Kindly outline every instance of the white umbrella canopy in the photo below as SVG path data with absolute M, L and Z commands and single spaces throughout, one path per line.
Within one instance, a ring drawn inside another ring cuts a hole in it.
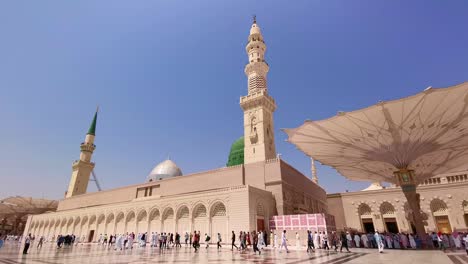
M 12 216 L 17 217 L 21 217 L 25 215 L 32 214 L 36 214 L 43 213 L 49 211 L 55 211 L 58 205 L 58 201 L 45 199 L 39 199 L 28 197 L 16 196 L 0 199 L 0 219 L 7 218 Z
M 384 102 L 362 109 L 351 112 L 341 112 L 336 116 L 322 121 L 307 121 L 299 127 L 294 129 L 283 129 L 288 135 L 288 140 L 306 154 L 324 164 L 335 168 L 340 174 L 352 180 L 375 181 L 383 181 L 399 184 L 393 173 L 401 169 L 414 170 L 417 182 L 441 173 L 453 172 L 468 168 L 468 81 L 461 84 L 445 88 L 429 88 L 422 92 L 412 96 L 392 101 Z

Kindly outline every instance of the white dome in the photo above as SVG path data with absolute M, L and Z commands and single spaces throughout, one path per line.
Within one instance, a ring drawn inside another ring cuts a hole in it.
M 384 188 L 381 184 L 380 182 L 373 182 L 372 184 L 365 189 L 361 190 L 364 191 L 379 190 L 385 189 Z
M 154 181 L 162 179 L 171 177 L 182 176 L 182 172 L 180 169 L 172 160 L 168 159 L 160 163 L 154 167 L 150 173 L 147 178 L 147 181 Z

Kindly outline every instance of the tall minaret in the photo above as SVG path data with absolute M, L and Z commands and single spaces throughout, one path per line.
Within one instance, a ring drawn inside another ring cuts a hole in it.
M 86 193 L 90 175 L 95 165 L 91 160 L 92 155 L 95 148 L 94 141 L 95 137 L 96 125 L 98 111 L 97 109 L 94 117 L 84 141 L 80 146 L 81 150 L 80 159 L 72 163 L 72 174 L 68 189 L 66 193 L 66 198 Z
M 312 157 L 311 160 L 311 167 L 312 177 L 312 181 L 317 184 L 318 184 L 318 180 L 316 168 L 315 163 L 315 161 Z
M 267 82 L 267 75 L 269 68 L 264 56 L 266 50 L 266 46 L 260 29 L 257 24 L 255 16 L 251 27 L 246 50 L 249 62 L 245 67 L 245 73 L 248 79 L 248 95 L 240 98 L 240 105 L 244 112 L 244 163 L 252 163 L 275 158 L 276 154 L 274 138 L 273 119 L 273 113 L 276 109 L 276 105 L 274 99 L 268 95 Z

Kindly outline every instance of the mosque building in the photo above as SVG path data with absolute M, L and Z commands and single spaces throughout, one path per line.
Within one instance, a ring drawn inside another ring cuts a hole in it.
M 95 165 L 92 161 L 92 155 L 96 147 L 95 142 L 97 117 L 96 113 L 81 148 L 80 159 L 72 163 L 72 176 L 64 199 L 60 201 L 56 212 L 29 216 L 24 232 L 48 238 L 60 234 L 74 234 L 78 237 L 86 237 L 86 241 L 96 241 L 100 234 L 121 234 L 127 232 L 141 233 L 146 232 L 174 232 L 183 233 L 195 230 L 214 236 L 221 233 L 223 241 L 228 241 L 231 230 L 269 230 L 269 218 L 276 215 L 315 213 L 327 213 L 326 192 L 319 185 L 287 163 L 277 155 L 275 147 L 273 114 L 277 107 L 274 99 L 269 94 L 267 84 L 268 65 L 265 60 L 266 45 L 260 28 L 254 19 L 246 47 L 249 63 L 244 67 L 248 82 L 247 95 L 240 98 L 240 105 L 244 113 L 244 135 L 232 144 L 226 167 L 203 172 L 184 175 L 174 161 L 168 159 L 155 166 L 144 183 L 109 190 L 90 193 L 86 192 L 91 173 Z
M 74 234 L 79 237 L 86 237 L 86 241 L 96 241 L 100 234 L 121 234 L 126 232 L 145 233 L 158 232 L 184 233 L 196 230 L 214 237 L 219 232 L 222 236 L 223 241 L 229 241 L 231 231 L 269 230 L 272 226 L 270 220 L 279 216 L 313 214 L 330 214 L 334 216 L 334 227 L 339 230 L 348 229 L 364 232 L 382 231 L 397 232 L 414 232 L 410 209 L 400 188 L 384 187 L 377 183 L 362 191 L 328 194 L 319 184 L 313 159 L 311 165 L 312 179 L 297 170 L 278 156 L 275 147 L 273 114 L 277 107 L 274 99 L 269 95 L 267 81 L 269 66 L 265 60 L 266 45 L 260 28 L 255 20 L 250 29 L 246 51 L 249 61 L 245 68 L 247 79 L 247 95 L 240 97 L 240 106 L 244 113 L 244 135 L 232 144 L 226 167 L 185 175 L 175 162 L 169 159 L 155 165 L 144 183 L 91 193 L 86 192 L 91 173 L 95 165 L 92 161 L 92 155 L 96 147 L 94 143 L 96 134 L 97 111 L 81 147 L 80 159 L 72 163 L 72 176 L 64 199 L 59 201 L 57 211 L 29 216 L 23 234 L 32 234 L 49 238 L 61 234 Z M 439 231 L 450 233 L 454 230 L 468 230 L 468 170 L 457 173 L 433 176 L 417 186 L 421 196 L 421 207 L 426 232 Z

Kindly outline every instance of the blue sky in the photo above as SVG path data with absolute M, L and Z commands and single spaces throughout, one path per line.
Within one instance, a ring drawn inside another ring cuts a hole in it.
M 433 0 L 395 1 L 372 0 L 218 1 L 147 0 L 135 1 L 106 0 L 98 1 L 3 1 L 0 5 L 0 110 L 2 150 L 0 154 L 0 197 L 15 195 L 55 198 L 61 198 L 69 182 L 72 161 L 79 158 L 79 148 L 91 121 L 96 105 L 100 105 L 95 152 L 96 172 L 105 189 L 143 182 L 151 169 L 169 155 L 182 169 L 185 174 L 225 166 L 231 142 L 242 135 L 243 117 L 238 98 L 247 93 L 247 82 L 243 70 L 247 60 L 245 48 L 252 15 L 256 14 L 267 44 L 267 58 L 270 68 L 268 83 L 270 94 L 276 99 L 275 128 L 277 150 L 285 160 L 309 176 L 310 159 L 285 141 L 286 136 L 280 129 L 300 126 L 306 119 L 316 120 L 331 117 L 339 111 L 349 111 L 368 106 L 382 100 L 396 99 L 419 92 L 429 86 L 444 87 L 468 80 L 468 1 L 439 1 Z M 365 188 L 369 183 L 347 181 L 330 168 L 318 166 L 320 184 L 330 193 Z

